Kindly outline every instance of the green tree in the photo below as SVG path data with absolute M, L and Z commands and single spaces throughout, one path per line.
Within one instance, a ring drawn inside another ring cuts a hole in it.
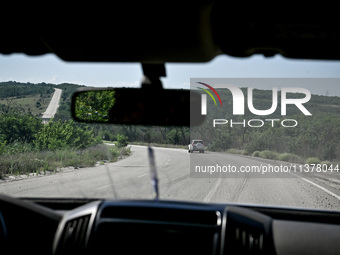
M 59 149 L 68 148 L 82 149 L 90 146 L 95 144 L 99 142 L 94 136 L 91 130 L 90 131 L 86 125 L 81 126 L 76 125 L 74 121 L 69 121 L 61 122 L 60 120 L 56 121 L 51 120 L 48 124 L 44 125 L 43 129 L 38 133 L 37 133 L 35 142 L 34 142 L 38 149 L 43 150 L 55 150 Z
M 216 135 L 216 138 L 212 140 L 210 145 L 208 147 L 209 150 L 214 151 L 224 151 L 230 148 L 231 146 L 231 139 L 230 134 L 227 133 L 220 130 Z
M 35 134 L 42 129 L 43 125 L 41 122 L 41 119 L 31 115 L 24 115 L 8 114 L 0 117 L 0 134 L 2 135 L 2 139 L 8 143 L 18 142 L 22 142 L 31 143 L 35 138 Z
M 116 137 L 117 141 L 116 145 L 118 145 L 116 146 L 120 148 L 122 147 L 126 147 L 128 144 L 128 138 L 127 136 L 118 134 Z
M 168 134 L 168 141 L 172 144 L 176 145 L 179 144 L 180 139 L 180 135 L 177 128 L 175 128 L 171 130 Z

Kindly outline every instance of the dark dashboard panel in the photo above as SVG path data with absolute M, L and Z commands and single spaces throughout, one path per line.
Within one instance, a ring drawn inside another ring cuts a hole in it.
M 114 243 L 113 251 L 117 254 L 134 254 L 138 253 L 159 254 L 215 254 L 219 250 L 222 221 L 221 208 L 184 205 L 179 206 L 160 203 L 161 204 L 153 203 L 104 203 L 98 213 L 93 241 L 90 245 L 92 249 L 104 251 L 110 249 Z
M 188 226 L 168 224 L 137 223 L 133 222 L 101 222 L 98 226 L 94 240 L 90 248 L 91 251 L 102 253 L 109 250 L 116 254 L 135 254 L 139 253 L 144 254 L 217 254 L 215 252 L 218 247 L 218 231 L 211 228 L 207 228 L 195 226 Z
M 52 254 L 52 246 L 55 233 L 61 219 L 62 219 L 62 215 L 46 207 L 41 206 L 29 201 L 24 201 L 10 197 L 4 196 L 0 194 L 0 250 L 1 254 L 21 254 L 33 252 L 36 254 Z
M 273 207 L 239 206 L 224 204 L 210 204 L 189 202 L 141 200 L 136 201 L 80 200 L 49 200 L 39 199 L 35 201 L 0 196 L 0 237 L 2 254 L 18 254 L 24 252 L 38 254 L 105 254 L 109 252 L 120 254 L 144 253 L 153 254 L 243 254 L 299 254 L 303 253 L 328 254 L 337 253 L 340 249 L 340 243 L 336 241 L 340 233 L 340 213 L 336 212 Z
M 134 254 L 138 253 L 159 254 L 233 254 L 244 253 L 271 254 L 275 253 L 272 238 L 272 219 L 265 215 L 248 209 L 222 205 L 214 205 L 199 203 L 192 203 L 164 201 L 97 201 L 85 205 L 65 214 L 56 234 L 54 245 L 55 254 L 73 254 L 77 251 L 83 251 L 89 254 L 98 253 L 106 253 L 109 249 L 116 254 Z

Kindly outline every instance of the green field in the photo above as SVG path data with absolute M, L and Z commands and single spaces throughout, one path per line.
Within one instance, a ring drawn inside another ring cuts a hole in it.
M 25 109 L 25 111 L 29 112 L 34 115 L 37 116 L 41 115 L 46 110 L 51 99 L 53 94 L 49 95 L 43 95 L 45 97 L 41 97 L 41 94 L 36 94 L 38 95 L 23 97 L 15 97 L 3 99 L 0 99 L 0 105 L 3 105 L 3 107 L 7 107 L 9 104 L 12 109 L 14 107 L 20 109 Z

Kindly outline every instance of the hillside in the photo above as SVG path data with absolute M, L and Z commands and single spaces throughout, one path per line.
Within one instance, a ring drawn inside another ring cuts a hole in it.
M 0 82 L 0 111 L 3 113 L 8 113 L 12 109 L 30 114 L 39 117 L 46 109 L 51 99 L 54 92 L 54 88 L 58 88 L 63 90 L 63 91 L 57 117 L 58 115 L 60 119 L 69 119 L 70 117 L 69 111 L 70 99 L 74 91 L 80 87 L 84 87 L 81 85 L 69 84 L 65 83 L 56 85 L 57 84 L 43 83 L 34 84 L 32 83 L 23 83 L 12 81 L 6 82 Z

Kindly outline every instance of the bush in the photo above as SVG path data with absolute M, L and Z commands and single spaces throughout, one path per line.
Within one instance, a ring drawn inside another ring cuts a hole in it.
M 44 125 L 41 131 L 36 134 L 36 139 L 34 142 L 36 146 L 39 150 L 48 150 L 52 151 L 69 148 L 82 149 L 92 146 L 100 142 L 100 141 L 95 138 L 92 131 L 87 128 L 89 127 L 76 125 L 76 123 L 72 121 L 66 121 L 64 122 L 51 120 L 48 124 Z
M 263 150 L 265 151 L 261 151 L 259 155 L 261 158 L 270 159 L 277 160 L 279 156 L 280 155 L 276 152 L 271 151 L 267 150 Z
M 254 151 L 252 154 L 253 157 L 260 157 L 260 151 Z
M 1 136 L 0 139 L 0 155 L 4 153 L 6 150 L 6 144 L 7 142 L 6 141 L 1 139 Z
M 41 123 L 41 119 L 35 117 L 30 115 L 21 115 L 9 114 L 7 115 L 1 116 L 0 121 L 0 135 L 1 133 L 0 141 L 7 141 L 7 144 L 15 142 L 20 142 L 31 143 L 35 138 L 35 134 L 43 128 L 43 124 Z
M 308 158 L 305 163 L 308 164 L 320 164 L 321 162 L 318 158 L 314 157 L 310 157 L 312 158 Z
M 294 154 L 290 153 L 282 153 L 284 154 L 280 154 L 278 158 L 280 161 L 284 161 L 294 163 L 302 163 L 302 161 L 300 157 Z
M 110 155 L 112 159 L 110 160 L 114 161 L 119 160 L 117 159 L 123 158 L 129 155 L 130 155 L 131 151 L 131 147 L 130 146 L 125 148 L 117 148 L 116 146 L 112 146 L 109 150 L 110 151 Z
M 116 143 L 117 147 L 121 148 L 122 147 L 126 147 L 128 144 L 128 137 L 124 135 L 117 135 L 116 137 L 117 141 Z

